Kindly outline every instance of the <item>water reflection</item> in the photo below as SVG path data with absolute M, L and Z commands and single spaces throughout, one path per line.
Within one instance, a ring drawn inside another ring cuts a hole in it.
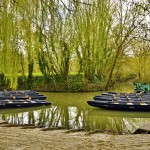
M 103 130 L 109 130 L 115 133 L 123 134 L 124 133 L 131 133 L 135 131 L 138 128 L 145 124 L 150 122 L 150 114 L 147 112 L 133 112 L 119 111 L 115 111 L 99 109 L 91 109 L 93 110 L 89 111 L 89 119 L 91 119 L 91 121 L 95 121 L 95 124 L 89 124 L 91 125 L 95 125 L 92 127 L 90 126 L 90 129 L 94 129 L 99 128 L 100 125 L 102 129 Z M 89 120 L 88 122 L 90 122 Z
M 1 110 L 0 113 L 0 119 L 8 121 L 10 123 L 22 125 L 26 124 L 29 125 L 39 126 L 47 128 L 57 127 L 61 127 L 67 129 L 83 129 L 86 131 L 96 130 L 107 131 L 120 134 L 133 132 L 135 130 L 139 127 L 149 122 L 150 122 L 150 114 L 147 112 L 129 112 L 113 111 L 94 108 L 88 105 L 87 105 L 86 101 L 93 98 L 93 96 L 98 94 L 100 93 L 42 93 L 48 97 L 47 99 L 52 102 L 52 106 L 48 107 L 41 107 L 25 109 L 19 109 Z

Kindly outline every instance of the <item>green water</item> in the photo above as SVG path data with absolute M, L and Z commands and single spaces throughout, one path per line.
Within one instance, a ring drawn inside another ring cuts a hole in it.
M 93 96 L 101 94 L 99 92 L 77 93 L 61 93 L 43 92 L 44 95 L 47 96 L 47 101 L 52 102 L 52 105 L 48 107 L 40 107 L 24 109 L 18 109 L 0 110 L 0 119 L 6 120 L 10 123 L 17 124 L 25 124 L 30 125 L 41 126 L 45 128 L 52 127 L 59 127 L 67 129 L 82 129 L 86 131 L 91 131 L 98 130 L 102 132 L 111 132 L 119 134 L 123 134 L 130 133 L 134 131 L 139 127 L 145 124 L 150 122 L 150 112 L 136 112 L 114 111 L 95 108 L 88 105 L 86 101 L 93 99 Z M 122 87 L 121 85 L 122 89 L 118 87 L 118 91 L 122 91 L 126 92 L 131 91 L 133 87 L 128 88 Z

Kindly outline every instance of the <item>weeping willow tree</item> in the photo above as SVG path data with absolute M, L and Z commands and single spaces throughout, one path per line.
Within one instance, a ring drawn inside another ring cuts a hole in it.
M 68 9 L 62 1 L 56 1 L 54 0 L 45 2 L 43 1 L 39 2 L 37 10 L 38 16 L 36 19 L 37 27 L 36 29 L 39 40 L 37 45 L 39 45 L 38 50 L 38 57 L 40 69 L 46 79 L 50 74 L 60 76 L 66 83 L 69 72 L 70 65 L 72 58 L 77 56 L 79 63 L 79 72 L 83 72 L 84 78 L 90 81 L 93 81 L 95 76 L 102 79 L 105 73 L 105 69 L 107 62 L 109 58 L 110 52 L 107 45 L 108 35 L 111 24 L 111 18 L 109 9 L 110 5 L 110 1 L 93 1 L 89 4 L 84 4 L 77 1 L 70 1 L 68 6 L 74 9 Z
M 55 75 L 60 77 L 63 81 L 67 82 L 67 80 L 69 72 L 70 61 L 72 53 L 72 35 L 71 26 L 73 23 L 70 18 L 63 6 L 64 5 L 59 5 L 59 1 L 51 0 L 53 1 L 48 1 L 46 2 L 42 1 L 39 3 L 41 10 L 39 13 L 39 17 L 37 18 L 38 22 L 37 23 L 37 32 L 39 40 L 39 46 L 40 44 L 38 55 L 39 64 L 41 72 L 42 72 L 46 79 L 50 75 Z
M 19 1 L 13 1 L 7 0 L 9 1 L 2 1 L 2 14 L 1 21 L 3 22 L 1 28 L 1 35 L 2 45 L 1 49 L 2 53 L 2 65 L 1 69 L 2 71 L 10 81 L 10 87 L 15 89 L 17 87 L 17 83 L 18 73 L 20 69 L 20 67 L 25 77 L 25 69 L 24 71 L 25 61 L 23 60 L 27 60 L 28 68 L 28 76 L 27 81 L 28 83 L 32 83 L 32 76 L 34 60 L 34 52 L 35 48 L 34 43 L 34 24 L 33 24 L 35 12 L 34 11 L 33 3 L 29 1 L 24 0 L 17 2 Z
M 17 81 L 19 66 L 19 42 L 18 23 L 18 19 L 16 15 L 17 15 L 16 8 L 14 4 L 15 3 L 10 3 L 10 2 L 6 0 L 7 1 L 1 1 L 1 6 L 2 4 L 1 11 L 1 25 L 0 29 L 1 39 L 1 61 L 1 73 L 3 73 L 10 81 L 10 87 L 12 88 L 16 88 L 17 86 Z
M 28 74 L 27 78 L 27 82 L 28 88 L 31 88 L 31 86 L 33 82 L 33 75 L 34 63 L 36 56 L 35 58 L 36 42 L 36 38 L 34 32 L 35 34 L 35 26 L 34 22 L 36 15 L 36 11 L 35 7 L 36 1 L 30 1 L 22 0 L 19 4 L 18 2 L 19 8 L 20 19 L 21 33 L 21 41 L 22 41 L 21 45 L 22 47 L 21 52 L 23 55 L 22 60 L 25 59 L 27 63 Z
M 108 37 L 109 31 L 111 24 L 111 17 L 110 12 L 111 14 L 110 6 L 110 2 L 109 0 L 105 1 L 103 0 L 99 0 L 101 1 L 89 1 L 89 3 L 80 3 L 79 1 L 75 1 L 74 4 L 75 9 L 74 14 L 74 25 L 76 36 L 75 35 L 76 40 L 74 44 L 75 44 L 75 49 L 79 64 L 80 65 L 79 72 L 82 71 L 84 75 L 84 79 L 86 80 L 93 81 L 96 75 L 100 80 L 105 76 L 105 67 L 109 58 L 109 55 L 110 51 L 108 47 Z
M 46 84 L 50 82 L 56 83 L 58 77 L 67 86 L 68 78 L 72 66 L 77 68 L 77 74 L 83 74 L 83 82 L 87 81 L 91 83 L 98 79 L 99 82 L 104 82 L 106 90 L 111 85 L 111 81 L 116 79 L 118 75 L 122 73 L 123 69 L 122 61 L 126 57 L 128 57 L 127 50 L 130 51 L 130 48 L 134 47 L 132 42 L 139 33 L 137 29 L 144 21 L 145 16 L 143 15 L 145 12 L 149 12 L 149 2 L 145 4 L 139 1 L 140 2 L 118 0 L 114 2 L 110 0 L 90 0 L 86 1 L 82 0 L 70 0 L 66 1 L 60 0 L 46 0 L 48 1 L 40 0 L 18 0 L 14 1 L 10 0 L 1 0 L 0 3 L 0 61 L 2 65 L 0 67 L 0 73 L 5 75 L 10 81 L 10 87 L 16 89 L 17 85 L 18 72 L 22 74 L 29 88 L 31 88 L 33 81 L 33 73 L 36 65 L 38 62 L 39 68 L 36 66 L 43 74 Z M 76 59 L 78 63 L 78 67 L 70 64 L 75 64 Z M 141 51 L 145 53 L 145 49 L 141 48 Z

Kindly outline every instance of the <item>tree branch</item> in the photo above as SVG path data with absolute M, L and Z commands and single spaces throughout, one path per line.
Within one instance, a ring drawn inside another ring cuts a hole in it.
M 68 11 L 74 11 L 72 9 L 68 8 L 64 2 L 62 1 L 64 0 L 60 0 L 61 2 Z

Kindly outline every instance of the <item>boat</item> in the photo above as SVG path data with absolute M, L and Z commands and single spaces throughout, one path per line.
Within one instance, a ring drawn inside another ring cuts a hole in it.
M 46 99 L 47 97 L 43 95 L 38 93 L 39 92 L 28 90 L 22 91 L 16 90 L 18 91 L 10 91 L 10 90 L 8 91 L 4 90 L 3 92 L 1 89 L 0 94 L 0 109 L 17 108 L 27 107 L 31 107 L 42 106 L 51 105 L 51 102 L 47 102 Z
M 93 100 L 88 100 L 87 102 L 90 106 L 94 106 L 95 107 L 107 109 L 113 110 L 117 110 L 134 111 L 150 111 L 150 94 L 142 93 L 143 94 L 129 93 L 119 93 L 109 92 L 107 93 L 103 93 L 100 95 L 95 96 L 94 95 Z
M 4 90 L 6 91 L 0 91 L 0 100 L 7 99 L 18 99 L 16 100 L 21 99 L 36 99 L 45 100 L 47 97 L 43 95 L 38 93 L 39 92 L 28 90 L 22 91 L 16 90 L 18 91 L 8 91 Z
M 27 99 L 25 100 L 1 100 L 0 103 L 0 109 L 16 108 L 31 107 L 42 106 L 46 106 L 51 105 L 51 102 L 48 102 L 44 100 L 37 100 L 39 99 L 31 100 Z
M 32 95 L 28 96 L 22 95 L 12 95 L 8 96 L 10 95 L 3 96 L 5 95 L 0 95 L 0 101 L 6 99 L 11 99 L 9 100 L 17 99 L 15 100 L 22 99 L 34 99 L 45 100 L 47 97 L 43 95 L 38 95 L 40 96 L 36 95 Z
M 141 102 L 143 101 L 139 102 L 140 101 L 136 102 L 137 101 L 131 102 L 126 102 L 118 101 L 120 102 L 116 101 L 94 101 L 92 100 L 90 101 L 91 100 L 87 101 L 88 104 L 95 107 L 114 110 L 118 110 L 133 111 L 150 111 L 150 102 Z

